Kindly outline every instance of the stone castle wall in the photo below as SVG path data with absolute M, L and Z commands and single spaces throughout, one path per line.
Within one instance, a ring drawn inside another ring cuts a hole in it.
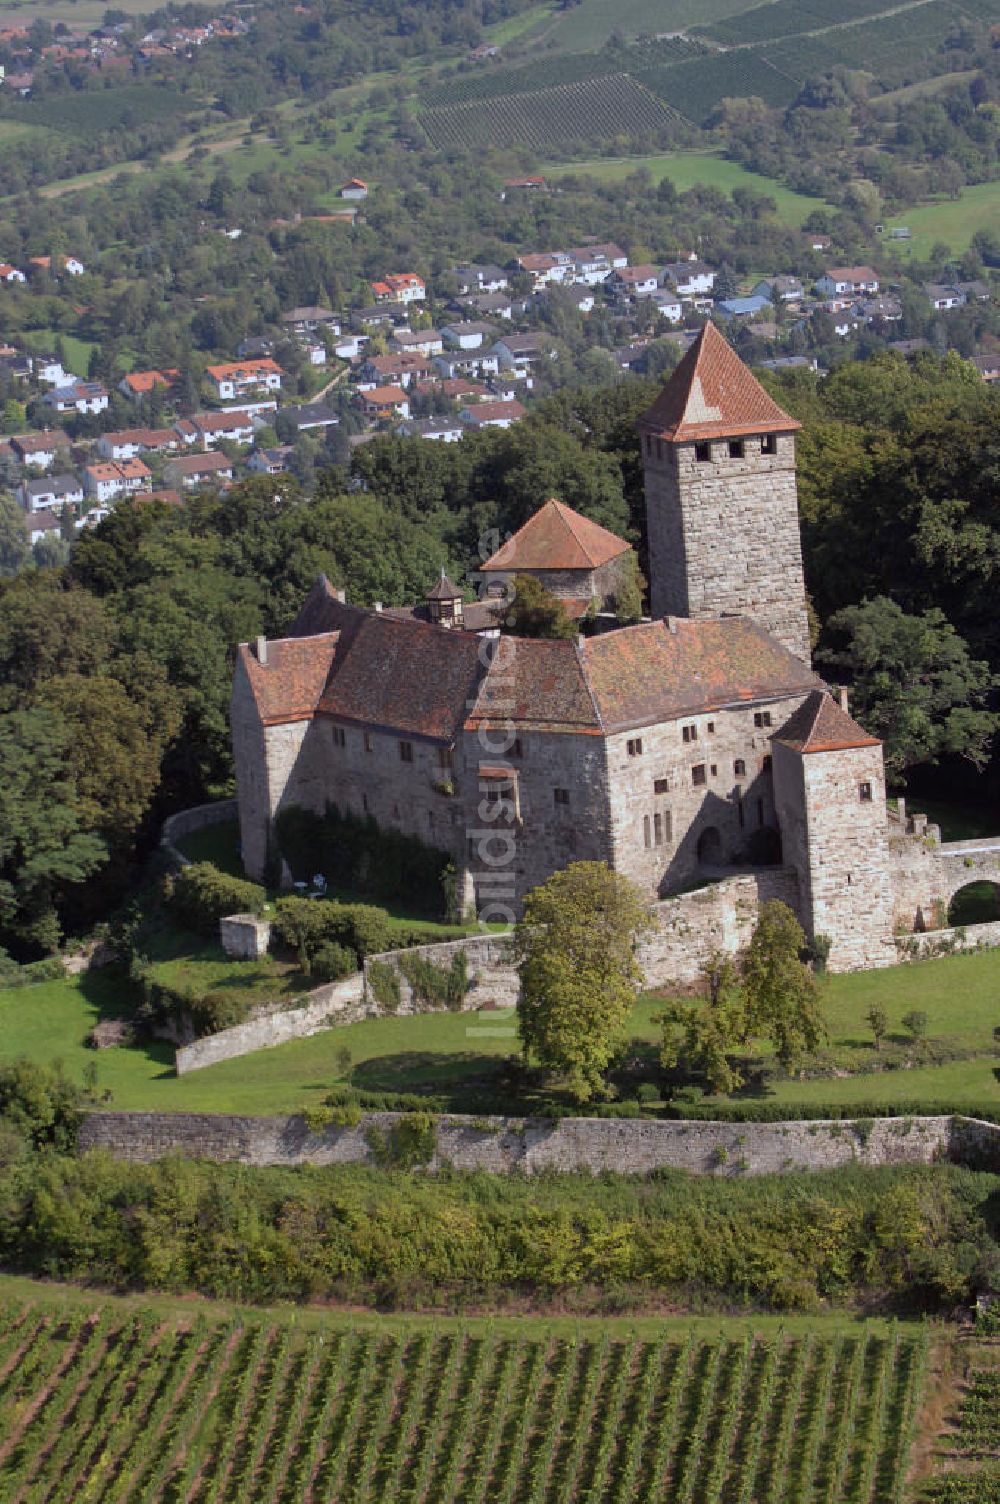
M 996 1125 L 949 1117 L 745 1124 L 692 1121 L 627 1120 L 570 1118 L 562 1120 L 449 1117 L 436 1120 L 436 1151 L 426 1167 L 431 1171 L 447 1167 L 497 1174 L 571 1172 L 643 1175 L 662 1169 L 731 1176 L 826 1170 L 857 1164 L 875 1166 L 952 1160 L 994 1170 L 1000 1167 L 1000 1129 Z M 367 1113 L 356 1126 L 311 1131 L 302 1117 L 240 1117 L 219 1115 L 94 1112 L 87 1115 L 80 1130 L 80 1151 L 102 1150 L 122 1159 L 148 1162 L 171 1155 L 260 1166 L 375 1164 L 369 1138 L 373 1128 L 388 1139 L 401 1114 Z
M 175 843 L 182 838 L 199 830 L 238 818 L 239 810 L 237 799 L 229 799 L 196 806 L 178 812 L 165 820 L 161 829 L 161 846 L 180 865 L 187 865 L 189 860 L 177 847 Z
M 365 997 L 361 975 L 314 989 L 299 1007 L 275 1007 L 239 1025 L 203 1037 L 176 1050 L 175 1067 L 177 1076 L 321 1032 L 333 1027 L 354 1023 L 379 1014 L 379 1008 Z
M 396 1013 L 406 1014 L 422 1011 L 415 1003 L 412 989 L 404 970 L 406 958 L 415 956 L 446 972 L 450 968 L 457 953 L 465 952 L 469 987 L 463 1003 L 463 1012 L 493 1007 L 506 1008 L 516 1005 L 519 989 L 518 973 L 512 961 L 510 936 L 503 934 L 484 934 L 459 940 L 397 950 L 365 957 L 364 970 L 366 996 L 378 1012 L 370 979 L 373 965 L 388 966 L 397 974 L 400 992 L 400 1003 Z

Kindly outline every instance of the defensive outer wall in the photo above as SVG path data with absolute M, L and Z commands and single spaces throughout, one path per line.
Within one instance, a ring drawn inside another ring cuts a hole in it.
M 558 1120 L 446 1116 L 436 1120 L 435 1149 L 424 1167 L 431 1172 L 445 1167 L 492 1173 L 603 1172 L 644 1175 L 666 1167 L 697 1174 L 738 1176 L 836 1168 L 851 1165 L 878 1166 L 948 1161 L 982 1169 L 1000 1169 L 1000 1127 L 965 1117 L 937 1117 L 746 1124 L 694 1121 L 624 1120 L 573 1118 Z M 84 1118 L 79 1137 L 80 1150 L 103 1150 L 120 1159 L 147 1162 L 170 1156 L 263 1166 L 377 1164 L 371 1144 L 376 1129 L 385 1143 L 403 1114 L 369 1112 L 354 1126 L 311 1131 L 304 1117 L 242 1117 L 218 1115 L 93 1112 Z

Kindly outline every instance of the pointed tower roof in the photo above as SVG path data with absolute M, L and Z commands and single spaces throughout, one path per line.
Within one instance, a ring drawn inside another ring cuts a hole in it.
M 794 432 L 801 426 L 774 401 L 714 325 L 708 321 L 671 376 L 657 399 L 639 420 L 638 429 L 675 442 L 683 442 L 769 432 Z
M 425 593 L 425 600 L 445 600 L 449 601 L 461 599 L 461 590 L 452 583 L 442 566 L 439 580 Z
M 483 572 L 499 571 L 508 572 L 539 570 L 591 570 L 628 551 L 632 545 L 555 499 L 550 499 L 479 568 Z
M 803 754 L 881 745 L 879 739 L 870 735 L 825 691 L 813 690 L 801 705 L 774 735 L 774 739 Z

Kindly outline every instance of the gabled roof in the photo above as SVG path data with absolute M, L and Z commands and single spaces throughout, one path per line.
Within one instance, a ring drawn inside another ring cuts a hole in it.
M 710 321 L 675 369 L 659 397 L 639 420 L 638 430 L 677 442 L 769 432 L 794 432 L 802 426 L 779 407 Z
M 507 573 L 520 570 L 591 570 L 628 551 L 631 545 L 606 529 L 553 498 L 548 501 L 479 568 L 484 572 L 499 571 Z
M 774 739 L 803 754 L 881 745 L 879 739 L 870 735 L 827 693 L 815 689 L 775 735 Z
M 329 674 L 339 633 L 332 632 L 305 638 L 267 641 L 266 664 L 261 664 L 249 644 L 240 644 L 239 660 L 247 674 L 257 707 L 264 725 L 279 724 L 313 718 Z
M 587 638 L 580 648 L 587 680 L 605 730 L 609 732 L 674 719 L 679 716 L 741 703 L 751 703 L 822 689 L 822 681 L 791 652 L 749 619 L 740 617 L 697 620 L 670 618 Z

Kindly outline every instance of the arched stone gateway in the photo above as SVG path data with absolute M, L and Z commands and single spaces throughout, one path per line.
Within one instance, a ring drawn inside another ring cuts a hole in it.
M 971 925 L 1000 921 L 1000 881 L 979 879 L 960 888 L 954 893 L 948 906 L 947 921 L 949 927 L 965 927 Z

